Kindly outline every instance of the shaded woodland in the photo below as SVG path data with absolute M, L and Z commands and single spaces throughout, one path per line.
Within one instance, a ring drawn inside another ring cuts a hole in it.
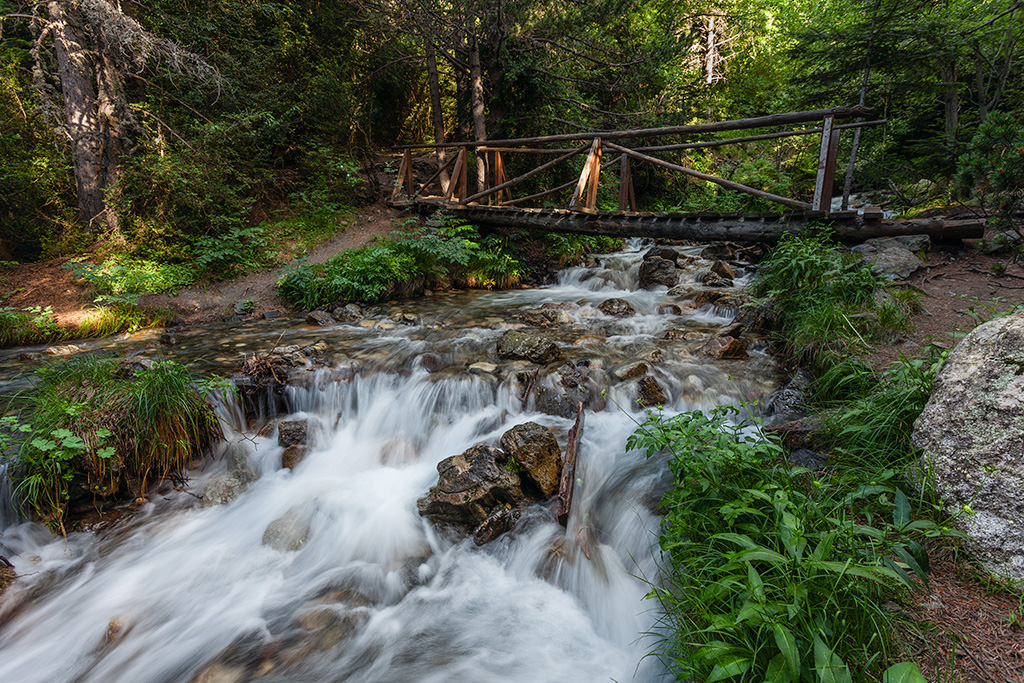
M 1006 0 L 979 3 L 840 0 L 829 2 L 670 2 L 663 0 L 438 3 L 413 0 L 200 4 L 171 0 L 115 4 L 102 0 L 62 0 L 33 4 L 2 0 L 0 12 L 0 259 L 24 261 L 79 252 L 98 238 L 122 263 L 158 264 L 153 285 L 223 275 L 268 263 L 268 247 L 282 230 L 304 235 L 331 231 L 346 208 L 372 199 L 397 169 L 381 155 L 393 144 L 449 140 L 473 140 L 692 123 L 802 109 L 867 104 L 889 124 L 844 137 L 841 160 L 858 144 L 854 191 L 880 190 L 897 207 L 961 201 L 979 188 L 1019 200 L 1020 188 L 994 183 L 988 161 L 1016 148 L 1024 99 L 1020 64 L 1023 3 Z M 676 153 L 672 161 L 784 195 L 798 196 L 812 185 L 816 149 L 808 137 Z M 635 179 L 638 200 L 645 209 L 732 210 L 759 208 L 748 198 L 704 183 L 649 170 Z M 845 173 L 840 173 L 834 191 L 841 194 Z M 540 176 L 537 184 L 565 180 Z

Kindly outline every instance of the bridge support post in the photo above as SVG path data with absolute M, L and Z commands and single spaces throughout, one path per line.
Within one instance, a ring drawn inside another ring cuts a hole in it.
M 452 177 L 445 195 L 445 202 L 451 201 L 454 195 L 459 203 L 463 203 L 467 195 L 467 176 L 468 154 L 465 147 L 460 147 L 452 173 Z
M 602 146 L 601 138 L 595 138 L 591 146 L 587 159 L 584 164 L 577 186 L 569 205 L 570 210 L 580 210 L 593 213 L 596 202 L 596 196 L 601 166 Z M 580 206 L 581 201 L 585 202 L 584 206 Z M 586 192 L 586 197 L 584 200 L 584 192 Z
M 815 188 L 812 204 L 812 211 L 819 211 L 830 212 L 831 202 L 831 195 L 834 183 L 838 152 L 840 132 L 834 124 L 834 116 L 830 115 L 824 118 Z
M 404 153 L 399 168 L 398 173 L 392 193 L 392 201 L 396 201 L 404 186 L 406 196 L 411 200 L 414 194 L 414 183 L 413 178 L 411 150 L 407 149 Z

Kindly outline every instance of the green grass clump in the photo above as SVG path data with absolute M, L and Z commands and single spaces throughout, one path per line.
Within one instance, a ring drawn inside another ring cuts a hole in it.
M 218 433 L 216 417 L 204 397 L 212 390 L 223 388 L 222 383 L 206 382 L 194 376 L 187 367 L 167 360 L 136 367 L 110 357 L 84 356 L 51 363 L 37 371 L 34 386 L 16 397 L 17 415 L 5 417 L 6 429 L 0 429 L 0 442 L 9 431 L 17 440 L 15 476 L 19 496 L 24 505 L 52 527 L 62 529 L 73 491 L 85 490 L 96 497 L 141 496 L 149 480 L 182 470 Z
M 630 439 L 629 445 L 652 455 L 667 451 L 675 484 L 662 500 L 665 516 L 660 543 L 669 564 L 666 580 L 652 591 L 665 611 L 668 629 L 660 652 L 679 680 L 797 682 L 884 680 L 923 680 L 914 663 L 897 663 L 901 653 L 891 637 L 897 616 L 882 605 L 908 590 L 917 590 L 926 577 L 927 557 L 919 541 L 943 533 L 933 522 L 913 519 L 911 502 L 897 484 L 894 470 L 875 471 L 869 480 L 836 472 L 820 477 L 806 469 L 788 466 L 778 443 L 762 437 L 751 425 L 731 421 L 737 409 L 722 406 L 706 414 L 694 412 L 668 418 L 653 414 Z
M 496 235 L 483 236 L 473 225 L 443 220 L 415 231 L 394 231 L 389 239 L 376 241 L 360 248 L 342 253 L 321 264 L 299 266 L 288 271 L 278 282 L 278 292 L 283 298 L 302 307 L 311 308 L 339 301 L 375 302 L 391 295 L 407 294 L 428 284 L 445 283 L 481 288 L 508 287 L 517 284 L 521 275 L 520 265 L 506 239 Z
M 909 314 L 919 304 L 912 290 L 885 290 L 886 282 L 855 261 L 853 255 L 841 249 L 823 229 L 786 234 L 762 265 L 752 285 L 753 294 L 766 298 L 780 321 L 777 335 L 787 355 L 818 370 L 824 370 L 854 353 L 866 351 L 871 343 L 907 327 Z
M 51 308 L 37 306 L 24 309 L 18 309 L 0 306 L 0 348 L 15 346 L 41 344 L 61 340 L 67 336 L 60 326 Z

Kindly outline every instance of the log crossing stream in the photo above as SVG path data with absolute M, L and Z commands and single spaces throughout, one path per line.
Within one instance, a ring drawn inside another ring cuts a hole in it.
M 668 413 L 762 399 L 776 388 L 774 365 L 755 340 L 742 360 L 713 359 L 697 349 L 732 322 L 749 270 L 733 260 L 734 279 L 702 285 L 713 263 L 696 247 L 679 247 L 678 287 L 640 288 L 638 276 L 648 245 L 633 240 L 623 252 L 598 257 L 589 267 L 565 269 L 556 285 L 515 291 L 454 293 L 368 311 L 364 320 L 317 328 L 286 320 L 180 331 L 166 349 L 143 337 L 116 342 L 120 351 L 197 361 L 199 369 L 225 371 L 253 351 L 325 341 L 324 367 L 298 370 L 284 397 L 289 420 L 308 420 L 310 451 L 292 470 L 284 468 L 275 422 L 249 431 L 237 401 L 225 400 L 219 410 L 229 439 L 207 463 L 197 463 L 184 490 L 160 489 L 136 512 L 102 529 L 55 538 L 41 526 L 19 519 L 0 501 L 0 542 L 21 577 L 0 601 L 0 681 L 15 683 L 318 681 L 579 683 L 666 680 L 657 658 L 645 656 L 658 645 L 659 605 L 644 597 L 659 578 L 657 503 L 669 480 L 665 461 L 626 450 L 626 440 L 646 414 L 637 403 L 639 377 L 656 380 Z M 555 500 L 528 506 L 512 530 L 481 546 L 446 536 L 417 513 L 417 502 L 438 481 L 437 463 L 480 443 L 492 445 L 513 426 L 533 421 L 553 430 L 563 448 L 574 418 L 567 387 L 586 397 L 586 421 L 578 453 L 575 494 L 565 528 L 555 520 Z M 545 366 L 497 357 L 496 344 L 510 328 L 557 343 L 564 359 Z M 245 467 L 254 479 L 236 498 L 207 506 L 198 499 L 207 483 L 234 468 Z M 19 349 L 0 356 L 0 380 L 16 387 Z M 86 354 L 113 343 L 84 344 Z

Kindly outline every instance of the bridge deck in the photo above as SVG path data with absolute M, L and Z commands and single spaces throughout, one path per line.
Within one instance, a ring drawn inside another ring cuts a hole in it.
M 607 212 L 550 208 L 521 208 L 496 205 L 462 204 L 447 202 L 437 197 L 422 197 L 411 203 L 420 212 L 440 210 L 477 224 L 494 226 L 622 237 L 644 237 L 689 240 L 776 242 L 783 234 L 803 229 L 812 221 L 827 219 L 840 239 L 849 243 L 877 237 L 928 233 L 935 240 L 951 240 L 983 237 L 985 223 L 981 220 L 946 220 L 939 218 L 908 220 L 886 220 L 878 213 L 802 211 L 778 213 L 720 213 Z

